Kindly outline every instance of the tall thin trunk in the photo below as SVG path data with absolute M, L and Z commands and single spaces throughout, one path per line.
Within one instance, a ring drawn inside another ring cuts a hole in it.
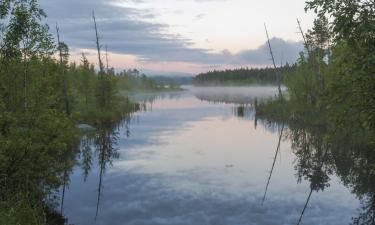
M 24 110 L 26 110 L 28 105 L 27 98 L 27 91 L 28 73 L 28 65 L 27 52 L 27 48 L 28 44 L 24 41 L 23 46 L 24 44 L 23 61 L 23 77 L 23 100 Z
M 60 63 L 60 73 L 63 84 L 63 92 L 65 103 L 65 107 L 66 113 L 69 117 L 70 115 L 70 107 L 68 95 L 67 90 L 67 82 L 65 76 L 65 71 L 63 59 L 62 47 L 60 39 L 59 29 L 57 24 L 56 22 L 56 27 L 58 42 L 59 51 Z
M 19 86 L 18 82 L 20 81 L 18 81 L 19 77 L 18 79 L 19 74 L 17 73 L 15 73 L 13 81 L 13 87 L 11 91 L 10 89 L 10 93 L 12 92 L 13 99 L 10 101 L 9 102 L 10 106 L 9 107 L 13 110 L 11 111 L 16 111 L 18 107 L 19 103 L 18 96 L 18 86 Z
M 273 172 L 275 164 L 277 158 L 277 154 L 278 155 L 280 151 L 281 141 L 284 129 L 284 124 L 283 122 L 279 137 L 278 142 L 278 143 L 275 154 L 272 165 L 271 169 L 267 182 L 265 190 L 262 201 L 262 205 L 263 204 L 266 198 L 267 193 L 270 182 Z
M 65 169 L 63 177 L 63 187 L 60 206 L 61 207 L 60 210 L 60 214 L 63 215 L 64 204 L 65 196 L 66 186 L 67 176 L 67 172 Z
M 282 99 L 283 95 L 282 97 L 281 84 L 281 76 L 280 78 L 281 74 L 278 71 L 276 66 L 274 57 L 270 42 L 270 41 L 267 28 L 265 23 L 264 25 L 265 29 L 267 38 L 268 45 L 273 64 L 277 78 L 278 88 L 279 95 L 279 99 Z
M 297 23 L 302 37 L 304 42 L 305 47 L 308 52 L 309 54 L 310 52 L 309 47 L 306 40 L 305 35 L 302 29 L 300 21 L 297 19 Z
M 316 56 L 316 51 L 312 51 L 306 40 L 305 35 L 302 29 L 300 21 L 297 18 L 297 23 L 302 37 L 304 42 L 305 47 L 307 51 L 309 57 L 312 62 L 312 70 L 314 74 L 314 68 L 317 63 L 317 71 L 316 78 L 318 82 L 318 88 L 322 91 L 324 87 L 323 82 L 323 78 L 321 74 L 320 55 L 319 51 L 318 51 Z M 316 98 L 315 97 L 313 93 L 310 93 L 312 99 Z
M 108 74 L 109 72 L 109 67 L 108 54 L 108 50 L 107 45 L 105 46 L 106 52 L 106 70 Z
M 96 20 L 94 10 L 93 12 L 93 18 L 95 29 L 96 41 L 96 45 L 98 54 L 99 68 L 100 69 L 99 73 L 99 77 L 101 84 L 100 88 L 101 94 L 101 95 L 99 98 L 100 107 L 105 109 L 106 103 L 105 89 L 104 82 L 104 66 L 101 57 L 101 46 L 100 44 L 98 32 Z
M 24 62 L 24 107 L 26 110 L 27 106 L 27 81 L 28 67 L 28 63 L 26 62 Z
M 99 147 L 100 155 L 99 164 L 100 162 L 99 182 L 98 187 L 98 192 L 96 208 L 95 220 L 97 219 L 99 211 L 101 194 L 102 188 L 102 180 L 106 164 L 106 152 L 108 149 L 107 150 L 106 136 L 107 134 L 104 130 L 102 134 L 102 136 L 98 138 L 100 138 L 100 144 L 101 146 Z
M 99 40 L 99 38 L 97 26 L 95 14 L 94 10 L 93 13 L 92 12 L 94 22 L 96 38 L 96 44 L 98 55 L 98 59 L 99 63 L 100 73 L 103 73 L 104 72 L 104 68 L 103 63 L 101 57 L 101 50 L 100 52 L 101 46 Z
M 301 223 L 302 219 L 306 209 L 311 197 L 313 190 L 311 187 L 310 192 L 306 201 L 303 209 L 300 215 L 299 220 L 297 224 L 298 225 Z
M 98 188 L 98 192 L 96 208 L 95 220 L 97 219 L 99 211 L 100 201 L 102 185 L 102 180 L 104 169 L 104 161 L 100 167 L 99 181 Z M 104 158 L 104 154 L 103 152 L 103 156 Z

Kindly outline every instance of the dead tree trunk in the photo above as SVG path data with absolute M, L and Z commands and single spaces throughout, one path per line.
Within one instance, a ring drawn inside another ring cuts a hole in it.
M 98 58 L 99 64 L 100 73 L 103 73 L 104 72 L 104 68 L 103 63 L 101 57 L 101 45 L 100 45 L 98 32 L 96 20 L 95 13 L 93 10 L 93 14 L 92 12 L 94 22 L 96 38 L 96 45 L 98 54 Z
M 99 90 L 98 90 L 100 94 L 99 95 L 99 104 L 102 109 L 104 109 L 106 106 L 106 97 L 105 92 L 106 94 L 105 86 L 104 73 L 105 73 L 104 69 L 104 65 L 101 56 L 101 48 L 97 25 L 94 10 L 93 13 L 93 18 L 95 29 L 96 41 L 96 45 L 98 54 L 99 68 Z
M 270 42 L 270 41 L 267 29 L 266 24 L 264 24 L 267 37 L 268 45 L 273 64 L 277 78 L 278 88 L 279 95 L 279 99 L 281 100 L 283 96 L 282 97 L 281 84 L 281 76 L 280 78 L 281 74 L 278 71 L 276 66 L 274 57 Z
M 301 27 L 300 21 L 297 19 L 297 23 L 302 37 L 304 42 L 305 47 L 308 52 L 309 55 L 310 53 L 309 47 L 308 45 L 303 31 Z
M 109 67 L 108 54 L 108 50 L 107 45 L 105 46 L 106 52 L 106 70 L 108 74 L 109 72 Z

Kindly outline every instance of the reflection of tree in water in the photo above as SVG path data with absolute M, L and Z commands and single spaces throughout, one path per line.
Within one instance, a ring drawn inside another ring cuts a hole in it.
M 181 96 L 181 92 L 151 92 L 149 93 L 138 93 L 132 96 L 132 100 L 136 101 L 139 105 L 139 109 L 138 110 L 142 112 L 151 111 L 153 111 L 153 105 L 155 102 L 156 101 L 162 99 L 168 99 L 172 100 L 175 99 L 179 99 Z
M 95 219 L 98 215 L 102 186 L 102 181 L 103 175 L 108 167 L 106 166 L 111 166 L 114 159 L 118 159 L 119 155 L 117 147 L 118 133 L 118 129 L 113 129 L 111 122 L 103 122 L 99 127 L 97 133 L 95 137 L 94 143 L 97 155 L 98 155 L 99 171 L 99 177 L 98 192 L 97 203 L 96 214 Z
M 83 178 L 86 183 L 87 178 L 93 167 L 94 155 L 97 156 L 98 167 L 99 171 L 99 175 L 98 192 L 97 199 L 96 214 L 95 218 L 97 217 L 99 209 L 103 180 L 103 176 L 107 168 L 112 165 L 113 160 L 119 157 L 118 149 L 116 147 L 119 134 L 118 130 L 121 126 L 125 127 L 125 135 L 128 136 L 130 135 L 129 125 L 130 121 L 130 116 L 127 116 L 120 122 L 108 120 L 106 121 L 101 121 L 97 124 L 95 132 L 89 132 L 82 136 L 80 144 L 80 150 L 78 156 L 79 161 L 80 159 L 80 166 L 83 171 Z M 71 165 L 69 171 L 65 171 L 64 175 L 64 184 L 62 188 L 62 199 L 60 204 L 61 210 L 61 214 L 63 214 L 64 203 L 65 193 L 65 189 L 69 182 L 69 176 L 74 166 L 75 165 Z
M 129 125 L 131 121 L 132 115 L 128 114 L 122 117 L 120 121 L 107 120 L 99 121 L 96 126 L 96 131 L 87 133 L 81 138 L 79 160 L 80 158 L 80 166 L 83 171 L 83 177 L 85 182 L 93 167 L 93 161 L 97 158 L 99 174 L 98 189 L 97 201 L 96 208 L 95 218 L 97 218 L 100 206 L 100 202 L 102 191 L 103 181 L 103 177 L 108 167 L 112 166 L 113 161 L 119 157 L 118 147 L 119 128 L 122 127 L 125 131 L 124 135 L 128 137 L 130 136 L 130 130 Z
M 375 148 L 373 140 L 368 141 L 368 134 L 357 133 L 354 129 L 346 129 L 339 133 L 336 133 L 332 142 L 332 155 L 336 168 L 336 172 L 346 186 L 350 188 L 353 193 L 357 195 L 361 202 L 361 208 L 358 217 L 353 219 L 353 224 L 371 225 L 375 224 Z
M 324 191 L 325 187 L 329 187 L 329 183 L 330 179 L 329 177 L 332 173 L 332 164 L 328 161 L 331 157 L 330 158 L 329 152 L 323 141 L 322 132 L 318 129 L 315 136 L 305 129 L 291 128 L 290 131 L 289 136 L 292 142 L 292 146 L 294 153 L 297 157 L 295 168 L 297 170 L 298 180 L 300 182 L 302 178 L 310 182 L 310 186 L 312 190 L 319 191 Z
M 292 147 L 297 157 L 295 164 L 299 183 L 303 179 L 310 183 L 310 192 L 301 214 L 298 224 L 300 223 L 313 191 L 322 191 L 329 186 L 330 177 L 334 172 L 343 182 L 361 201 L 362 206 L 359 214 L 357 218 L 353 218 L 353 224 L 370 225 L 375 224 L 375 176 L 374 169 L 375 157 L 374 146 L 368 140 L 353 135 L 353 130 L 347 128 L 347 134 L 335 132 L 329 132 L 320 127 L 311 127 L 307 128 L 299 126 L 290 126 L 288 136 L 292 142 Z
M 88 176 L 92 167 L 92 149 L 93 139 L 90 134 L 87 134 L 83 136 L 81 140 L 81 144 L 80 148 L 81 152 L 80 153 L 81 167 L 83 171 L 84 181 L 86 182 Z
M 318 127 L 318 128 L 308 130 L 302 127 L 296 127 L 292 126 L 289 131 L 289 135 L 288 135 L 292 142 L 292 147 L 296 156 L 297 156 L 295 168 L 297 172 L 298 182 L 301 182 L 302 179 L 307 180 L 310 184 L 310 191 L 302 211 L 300 215 L 299 220 L 297 224 L 300 224 L 313 192 L 313 191 L 317 192 L 322 191 L 327 187 L 329 187 L 329 182 L 330 180 L 329 175 L 333 174 L 332 168 L 332 164 L 328 162 L 329 158 L 329 153 L 323 141 L 323 130 Z
M 249 120 L 253 120 L 254 122 L 254 128 L 256 129 L 259 123 L 265 130 L 266 130 L 272 133 L 280 133 L 280 132 L 284 126 L 283 124 L 272 121 L 261 119 L 258 118 L 257 111 L 258 104 L 258 100 L 255 96 L 253 102 L 245 104 L 234 105 L 232 109 L 232 111 L 233 115 L 239 118 Z
M 372 134 L 362 128 L 360 124 L 353 122 L 347 124 L 343 123 L 339 126 L 331 126 L 321 122 L 323 119 L 318 117 L 314 118 L 309 117 L 306 121 L 299 119 L 298 122 L 294 119 L 284 120 L 282 116 L 272 115 L 268 118 L 266 115 L 258 114 L 257 119 L 263 124 L 286 124 L 286 137 L 291 141 L 293 151 L 296 156 L 295 165 L 295 169 L 297 173 L 298 182 L 305 180 L 310 183 L 310 189 L 307 195 L 306 201 L 302 209 L 298 224 L 301 223 L 305 211 L 314 192 L 323 191 L 330 186 L 330 176 L 335 174 L 342 182 L 360 200 L 361 204 L 357 217 L 352 219 L 352 224 L 365 225 L 375 225 L 375 144 Z
M 251 104 L 256 98 L 257 97 L 247 96 L 234 96 L 229 94 L 227 95 L 221 93 L 221 95 L 209 95 L 205 93 L 195 93 L 195 98 L 196 96 L 199 100 L 208 102 L 212 103 L 216 103 L 235 104 L 244 105 Z
M 275 157 L 274 155 L 272 166 L 269 175 L 264 193 L 262 200 L 262 204 L 263 204 L 266 198 L 267 193 L 270 183 L 275 166 L 276 161 L 277 157 L 280 153 L 281 141 L 283 136 L 284 130 L 284 123 L 283 123 L 279 132 L 279 137 L 277 147 L 275 153 Z
M 62 156 L 62 160 L 64 163 L 64 170 L 62 174 L 63 181 L 61 193 L 60 208 L 60 213 L 54 212 L 56 214 L 53 216 L 59 219 L 63 218 L 64 213 L 64 209 L 65 193 L 67 188 L 68 188 L 70 180 L 70 176 L 77 161 L 75 159 L 75 153 L 78 152 L 79 144 L 75 143 L 74 143 L 69 147 L 74 151 L 70 151 Z

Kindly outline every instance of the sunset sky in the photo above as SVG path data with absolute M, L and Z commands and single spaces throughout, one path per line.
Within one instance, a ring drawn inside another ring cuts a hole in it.
M 89 56 L 90 61 L 95 62 L 95 34 L 93 28 L 92 13 L 95 9 L 102 44 L 108 46 L 110 65 L 118 69 L 137 68 L 149 73 L 156 73 L 160 74 L 176 72 L 193 74 L 210 70 L 241 67 L 263 67 L 271 64 L 265 37 L 264 22 L 268 28 L 277 63 L 286 62 L 293 63 L 302 49 L 301 36 L 298 32 L 296 20 L 300 18 L 304 31 L 311 27 L 314 15 L 304 11 L 304 0 L 265 0 L 261 1 L 249 0 L 78 0 L 40 0 L 41 5 L 48 15 L 47 21 L 52 28 L 58 22 L 61 32 L 61 38 L 71 47 L 71 56 L 72 60 L 78 60 L 83 51 Z

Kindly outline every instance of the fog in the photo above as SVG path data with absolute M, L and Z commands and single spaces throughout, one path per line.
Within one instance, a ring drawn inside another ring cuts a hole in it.
M 187 87 L 195 96 L 201 100 L 216 102 L 232 103 L 241 104 L 252 104 L 255 99 L 262 101 L 276 96 L 278 92 L 277 86 L 247 86 L 241 87 L 235 86 L 237 87 L 229 86 L 204 86 L 206 87 L 198 86 L 193 86 L 191 87 Z M 283 86 L 282 89 L 284 91 L 287 89 Z

